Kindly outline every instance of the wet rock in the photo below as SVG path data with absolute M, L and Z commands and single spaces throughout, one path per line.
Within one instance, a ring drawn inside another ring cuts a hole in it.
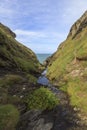
M 48 112 L 48 114 L 41 112 L 43 111 L 37 110 L 32 110 L 27 112 L 21 116 L 20 121 L 18 125 L 17 130 L 51 130 L 51 129 L 53 126 L 52 113 L 50 112 Z

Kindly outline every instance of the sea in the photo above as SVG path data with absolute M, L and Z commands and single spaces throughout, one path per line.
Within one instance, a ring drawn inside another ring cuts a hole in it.
M 39 61 L 39 62 L 43 64 L 43 63 L 48 57 L 52 55 L 53 54 L 36 54 Z

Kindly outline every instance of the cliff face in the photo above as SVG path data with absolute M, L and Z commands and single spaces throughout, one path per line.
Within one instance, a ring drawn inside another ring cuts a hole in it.
M 60 45 L 55 53 L 50 59 L 49 63 L 47 76 L 48 76 L 51 81 L 62 89 L 62 90 L 67 92 L 70 97 L 70 101 L 71 105 L 78 107 L 83 113 L 87 114 L 87 100 L 86 102 L 87 96 L 87 10 L 78 21 L 71 27 L 70 32 L 66 40 L 62 43 Z

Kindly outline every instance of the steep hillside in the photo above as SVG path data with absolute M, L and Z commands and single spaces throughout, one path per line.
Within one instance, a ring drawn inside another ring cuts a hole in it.
M 16 38 L 16 34 L 13 32 L 7 27 L 0 23 L 0 130 L 14 130 L 16 126 L 20 116 L 19 115 L 25 111 L 26 111 L 27 107 L 26 103 L 25 102 L 25 97 L 27 100 L 27 96 L 29 96 L 29 93 L 39 87 L 37 83 L 37 78 L 39 73 L 40 74 L 42 66 L 41 65 L 37 59 L 36 54 L 35 56 L 34 52 L 17 41 L 16 42 L 15 36 Z
M 40 65 L 38 60 L 37 59 L 35 54 L 28 48 L 23 45 L 17 41 L 15 39 L 16 35 L 7 27 L 1 24 L 0 25 L 0 71 L 1 69 L 4 70 L 13 70 L 24 71 L 32 73 L 32 72 L 37 73 L 38 73 Z
M 34 88 L 34 83 L 35 85 L 37 81 L 38 73 L 39 75 L 42 67 L 38 60 L 37 59 L 36 54 L 35 56 L 34 52 L 17 41 L 16 42 L 15 36 L 16 38 L 16 34 L 13 32 L 7 27 L 0 23 L 0 103 L 10 103 L 8 97 L 16 94 L 16 96 L 20 97 L 22 94 L 23 98 L 29 90 Z M 17 100 L 15 99 L 15 101 L 19 101 Z M 23 89 L 24 87 L 24 91 Z
M 50 59 L 48 68 L 48 72 L 47 75 L 52 82 L 62 89 L 62 90 L 67 92 L 70 98 L 70 101 L 71 105 L 76 106 L 74 107 L 80 108 L 78 109 L 82 111 L 80 112 L 87 114 L 87 10 L 78 21 L 71 27 L 70 32 L 66 40 L 62 43 L 60 45 L 55 53 Z

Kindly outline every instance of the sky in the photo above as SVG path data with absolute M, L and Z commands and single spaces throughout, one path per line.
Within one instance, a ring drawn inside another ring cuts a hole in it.
M 16 34 L 17 35 L 16 39 L 23 44 L 30 48 L 36 53 L 54 53 L 57 49 L 60 43 L 63 42 L 66 38 L 72 25 L 87 9 L 87 0 L 0 0 L 0 22 L 11 28 Z

